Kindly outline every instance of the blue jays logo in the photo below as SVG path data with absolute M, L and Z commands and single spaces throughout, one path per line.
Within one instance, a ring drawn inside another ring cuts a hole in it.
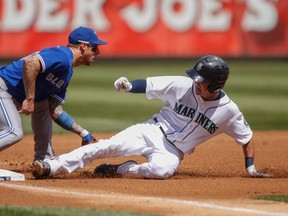
M 65 80 L 60 79 L 51 73 L 50 73 L 46 76 L 46 80 L 48 81 L 53 85 L 59 89 L 63 86 L 65 82 L 63 81 Z

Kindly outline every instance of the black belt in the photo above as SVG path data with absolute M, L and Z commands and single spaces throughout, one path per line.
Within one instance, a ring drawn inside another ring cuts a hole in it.
M 161 131 L 167 140 L 167 137 L 167 136 L 164 130 L 160 124 L 158 124 L 159 127 Z M 157 123 L 159 123 L 158 119 L 156 117 L 154 118 L 152 119 Z M 171 141 L 168 140 L 170 143 Z M 173 145 L 174 145 L 174 144 L 173 143 Z
M 158 122 L 158 126 L 159 128 L 163 134 L 166 140 L 172 145 L 179 151 L 184 154 L 178 147 L 177 149 L 177 146 L 167 138 L 167 136 L 164 130 L 160 124 L 157 118 L 155 116 L 153 119 L 157 124 Z

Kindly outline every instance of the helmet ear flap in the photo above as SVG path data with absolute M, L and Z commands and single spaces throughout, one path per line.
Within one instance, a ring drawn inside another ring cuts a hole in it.
M 208 87 L 208 91 L 211 93 L 215 93 L 221 90 L 222 86 L 218 85 L 216 86 L 212 84 L 211 83 Z

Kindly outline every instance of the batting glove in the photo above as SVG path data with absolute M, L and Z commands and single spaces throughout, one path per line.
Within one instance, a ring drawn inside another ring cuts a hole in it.
M 262 178 L 268 177 L 272 177 L 270 174 L 258 172 L 255 167 L 256 166 L 252 165 L 246 168 L 247 173 L 248 171 L 249 176 L 253 177 Z
M 120 90 L 128 92 L 129 91 L 132 89 L 132 85 L 126 77 L 121 77 L 119 78 L 114 82 L 114 86 L 117 91 L 122 91 Z

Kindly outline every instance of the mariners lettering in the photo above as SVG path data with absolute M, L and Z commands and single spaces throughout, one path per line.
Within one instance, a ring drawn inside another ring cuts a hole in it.
M 206 129 L 210 134 L 213 134 L 218 128 L 215 123 L 205 116 L 204 114 L 200 113 L 199 114 L 196 119 L 195 122 L 199 123 L 202 127 Z
M 46 76 L 46 80 L 48 81 L 53 85 L 60 89 L 64 84 L 64 80 L 59 79 L 59 78 L 54 76 L 54 75 L 50 73 Z
M 194 109 L 190 107 L 184 106 L 183 104 L 179 104 L 175 103 L 174 111 L 178 114 L 191 118 L 193 118 L 195 114 L 195 109 Z

